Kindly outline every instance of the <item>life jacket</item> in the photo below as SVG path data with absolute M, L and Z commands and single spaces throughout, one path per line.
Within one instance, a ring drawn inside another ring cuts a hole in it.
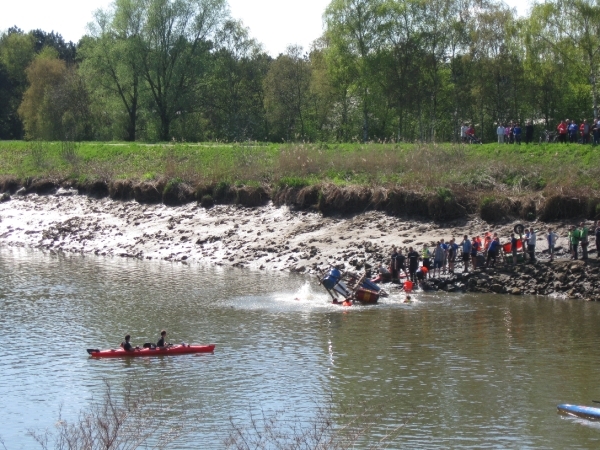
M 485 249 L 489 249 L 490 245 L 492 241 L 491 237 L 488 234 L 485 238 L 484 243 L 485 241 Z

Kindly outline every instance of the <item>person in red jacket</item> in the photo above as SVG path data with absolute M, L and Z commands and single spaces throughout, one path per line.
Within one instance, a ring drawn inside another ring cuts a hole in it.
M 568 127 L 566 121 L 562 120 L 560 123 L 557 127 L 557 130 L 559 134 L 559 141 L 565 143 L 567 142 L 567 135 Z
M 581 137 L 581 141 L 582 145 L 587 143 L 589 139 L 590 129 L 589 122 L 588 124 L 587 119 L 583 119 L 579 129 Z

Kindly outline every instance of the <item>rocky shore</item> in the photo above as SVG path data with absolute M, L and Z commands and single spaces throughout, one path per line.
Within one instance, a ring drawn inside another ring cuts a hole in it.
M 427 282 L 432 289 L 450 292 L 475 292 L 520 295 L 545 295 L 592 301 L 600 301 L 600 264 L 596 259 L 584 261 L 580 260 L 561 260 L 541 262 L 533 264 L 502 264 L 497 267 L 477 269 L 471 272 L 462 273 L 439 279 L 432 279 Z
M 49 195 L 30 194 L 5 198 L 0 204 L 0 245 L 29 247 L 51 252 L 67 252 L 153 260 L 158 259 L 184 263 L 212 264 L 266 270 L 313 273 L 333 265 L 349 270 L 361 271 L 388 261 L 392 245 L 419 248 L 425 243 L 431 244 L 441 238 L 461 240 L 463 235 L 482 235 L 485 231 L 496 232 L 506 241 L 516 222 L 489 224 L 478 218 L 460 219 L 444 222 L 425 222 L 418 220 L 400 219 L 380 211 L 371 211 L 349 216 L 325 216 L 317 212 L 293 210 L 286 206 L 267 205 L 253 208 L 236 205 L 217 205 L 207 209 L 196 202 L 173 206 L 114 200 L 107 197 L 96 199 L 79 193 L 73 189 L 61 189 Z M 538 234 L 538 263 L 513 265 L 499 263 L 496 268 L 478 269 L 472 273 L 452 275 L 432 282 L 432 288 L 450 291 L 491 292 L 499 293 L 551 295 L 592 300 L 600 299 L 600 271 L 593 252 L 589 261 L 570 261 L 563 250 L 552 264 L 547 259 L 544 234 L 541 230 Z M 551 224 L 561 237 L 557 245 L 566 247 L 566 228 L 569 222 Z M 547 224 L 536 222 L 532 226 L 545 231 Z

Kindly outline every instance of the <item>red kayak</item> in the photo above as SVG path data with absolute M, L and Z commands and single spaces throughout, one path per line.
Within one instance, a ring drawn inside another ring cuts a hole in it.
M 156 356 L 188 354 L 197 353 L 213 353 L 215 346 L 214 344 L 206 345 L 189 345 L 176 345 L 166 348 L 138 348 L 131 351 L 127 351 L 121 348 L 115 349 L 100 350 L 98 349 L 87 349 L 87 351 L 92 357 L 99 358 L 132 357 Z

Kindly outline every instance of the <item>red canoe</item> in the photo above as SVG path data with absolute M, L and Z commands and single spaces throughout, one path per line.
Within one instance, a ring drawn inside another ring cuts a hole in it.
M 210 353 L 214 351 L 215 346 L 214 344 L 206 345 L 189 345 L 175 345 L 164 349 L 154 348 L 139 348 L 132 351 L 125 351 L 123 348 L 102 350 L 94 349 L 87 349 L 88 353 L 93 357 L 98 358 L 133 357 L 154 356 L 175 355 L 197 353 Z

